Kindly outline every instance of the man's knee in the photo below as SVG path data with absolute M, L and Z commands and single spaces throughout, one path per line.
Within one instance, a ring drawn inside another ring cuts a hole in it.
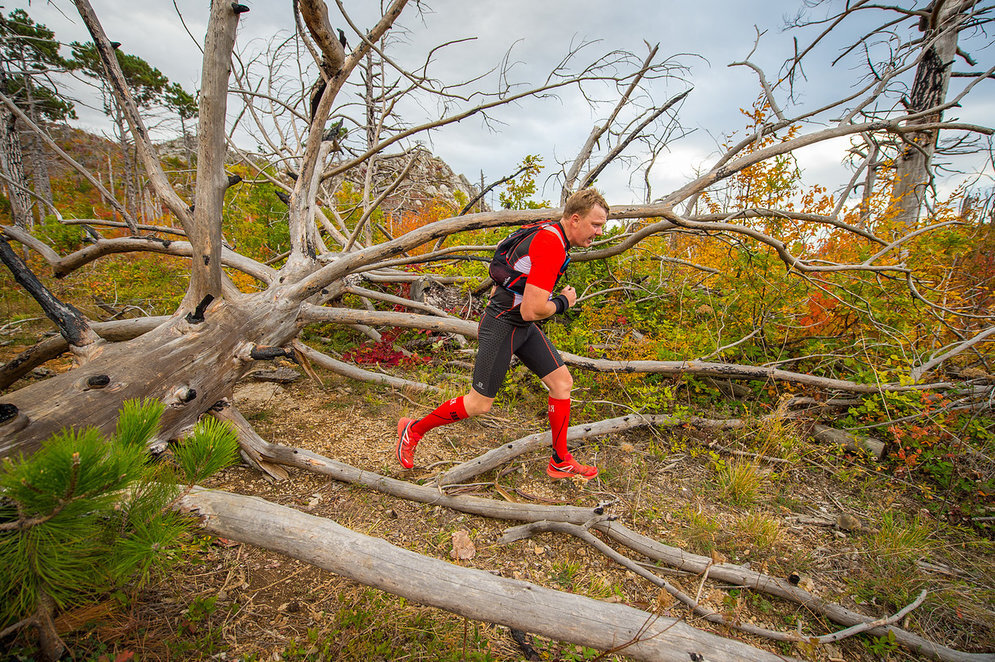
M 568 398 L 573 386 L 573 377 L 565 367 L 556 370 L 552 373 L 544 380 L 550 391 L 551 396 L 557 398 Z
M 489 413 L 495 398 L 489 398 L 471 390 L 464 398 L 463 403 L 468 416 L 471 417 Z
M 492 407 L 493 401 L 491 400 L 482 400 L 466 407 L 468 416 L 472 417 L 488 413 Z

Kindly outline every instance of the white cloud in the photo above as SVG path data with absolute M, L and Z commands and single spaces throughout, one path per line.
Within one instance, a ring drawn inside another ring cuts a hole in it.
M 419 15 L 413 2 L 402 17 L 404 43 L 398 44 L 396 57 L 407 65 L 420 64 L 432 46 L 445 39 L 476 38 L 471 43 L 455 45 L 439 54 L 431 72 L 441 78 L 469 78 L 495 67 L 513 42 L 514 78 L 539 83 L 574 43 L 598 41 L 589 53 L 623 47 L 642 57 L 648 44 L 659 44 L 662 57 L 696 52 L 701 57 L 683 56 L 694 89 L 681 109 L 681 121 L 693 134 L 670 145 L 651 178 L 657 196 L 687 181 L 696 169 L 710 164 L 724 135 L 742 130 L 747 122 L 738 109 L 751 106 L 759 91 L 756 74 L 748 68 L 726 66 L 748 56 L 774 75 L 782 61 L 792 53 L 791 35 L 782 33 L 783 18 L 798 11 L 802 0 L 775 0 L 759 3 L 701 0 L 689 4 L 643 0 L 575 0 L 569 3 L 522 0 L 482 3 L 459 0 L 427 0 L 425 15 Z M 434 133 L 429 139 L 435 152 L 476 182 L 482 169 L 489 181 L 510 173 L 527 153 L 542 155 L 549 174 L 557 169 L 557 160 L 571 159 L 603 111 L 593 114 L 567 90 L 557 99 L 527 101 L 494 113 L 502 123 L 497 134 L 488 130 L 477 116 Z M 198 87 L 201 54 L 168 1 L 92 0 L 111 39 L 121 41 L 126 52 L 137 54 L 189 89 Z M 293 28 L 291 3 L 242 0 L 251 10 L 240 18 L 238 40 L 241 45 L 266 43 L 278 30 L 288 34 Z M 849 177 L 839 166 L 845 142 L 803 149 L 798 155 L 807 183 L 820 182 L 832 191 Z M 24 7 L 36 21 L 49 25 L 63 41 L 90 39 L 68 1 L 58 0 L 58 4 L 16 0 L 7 7 Z M 810 66 L 796 101 L 811 108 L 829 95 L 853 88 L 855 73 L 840 65 L 831 68 Z M 981 124 L 990 123 L 995 111 L 991 85 L 975 88 L 977 100 L 948 114 Z M 627 169 L 619 166 L 604 173 L 599 182 L 613 201 L 639 201 L 643 193 L 629 190 Z M 202 42 L 209 4 L 202 0 L 176 0 L 197 43 Z M 361 31 L 377 21 L 377 2 L 345 0 Z M 80 124 L 93 128 L 104 122 L 101 113 L 80 109 Z M 682 82 L 655 90 L 660 101 L 685 88 Z M 820 55 L 825 62 L 838 54 L 838 44 L 827 44 Z M 981 59 L 987 51 L 976 47 L 971 54 Z M 757 44 L 754 26 L 766 32 Z M 423 118 L 410 117 L 414 123 L 436 111 L 421 110 Z M 343 24 L 352 43 L 357 37 Z M 543 191 L 544 198 L 557 198 L 557 194 Z M 333 27 L 340 27 L 341 19 L 333 16 Z M 862 34 L 855 26 L 851 39 Z

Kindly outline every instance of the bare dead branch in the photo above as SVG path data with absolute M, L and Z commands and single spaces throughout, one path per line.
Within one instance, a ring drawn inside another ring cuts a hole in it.
M 599 372 L 637 373 L 679 375 L 688 374 L 726 379 L 792 382 L 835 391 L 858 393 L 894 392 L 951 388 L 955 385 L 949 381 L 918 385 L 884 384 L 872 385 L 782 370 L 771 367 L 706 362 L 693 360 L 683 361 L 614 361 L 587 357 L 561 352 L 561 356 L 568 365 Z M 388 324 L 401 327 L 427 329 L 456 333 L 476 338 L 476 324 L 472 322 L 411 314 L 321 307 L 304 304 L 301 309 L 301 321 L 320 321 L 350 324 Z
M 16 281 L 40 306 L 46 315 L 56 326 L 63 337 L 74 350 L 85 356 L 87 351 L 92 351 L 102 342 L 98 335 L 93 332 L 88 321 L 83 313 L 70 304 L 63 303 L 41 282 L 24 261 L 14 251 L 4 237 L 0 234 L 0 259 L 8 268 Z
M 734 419 L 726 421 L 712 420 L 696 417 L 676 417 L 659 414 L 633 414 L 625 416 L 586 424 L 570 426 L 567 431 L 568 442 L 644 427 L 654 426 L 699 425 L 703 427 L 727 429 L 742 427 L 744 422 Z M 437 483 L 442 486 L 464 483 L 476 476 L 507 463 L 524 454 L 552 444 L 549 431 L 533 434 L 497 447 L 473 459 L 451 468 L 437 478 Z
M 956 344 L 951 348 L 940 356 L 936 356 L 925 363 L 915 367 L 910 374 L 913 381 L 917 381 L 926 373 L 951 358 L 973 347 L 995 333 L 995 326 L 991 326 L 983 331 L 979 332 L 971 338 Z
M 466 568 L 399 548 L 383 540 L 358 534 L 329 521 L 256 498 L 209 490 L 195 490 L 181 501 L 184 507 L 201 515 L 204 527 L 213 534 L 278 551 L 371 586 L 379 586 L 420 603 L 432 605 L 477 620 L 498 623 L 601 649 L 613 648 L 620 640 L 633 642 L 625 648 L 626 655 L 639 660 L 682 662 L 701 654 L 712 660 L 729 662 L 745 658 L 768 662 L 780 661 L 782 656 L 693 629 L 675 619 L 658 617 L 624 605 L 610 604 L 571 594 L 562 593 L 516 580 L 502 578 L 485 571 Z M 315 544 L 302 548 L 297 532 L 306 530 Z M 352 554 L 340 554 L 340 549 L 351 549 Z
M 382 373 L 376 373 L 364 370 L 355 366 L 332 358 L 303 344 L 301 352 L 312 362 L 337 374 L 345 376 L 359 381 L 389 386 L 400 389 L 408 389 L 425 392 L 441 393 L 442 390 L 434 386 L 396 377 Z
M 78 250 L 66 256 L 59 256 L 50 249 L 38 252 L 51 264 L 56 277 L 63 277 L 105 255 L 134 252 L 146 252 L 180 256 L 190 258 L 193 252 L 190 242 L 182 241 L 174 241 L 153 237 L 123 237 L 114 239 L 102 239 L 95 243 Z M 268 285 L 277 277 L 277 271 L 224 247 L 221 252 L 221 264 L 237 269 Z M 11 237 L 20 241 L 22 233 L 10 233 Z M 36 242 L 24 242 L 26 246 L 35 250 Z

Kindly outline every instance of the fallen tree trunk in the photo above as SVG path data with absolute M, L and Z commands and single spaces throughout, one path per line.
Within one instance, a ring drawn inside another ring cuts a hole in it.
M 0 389 L 6 388 L 35 368 L 59 356 L 69 350 L 69 344 L 60 334 L 40 341 L 0 367 Z M 112 342 L 128 340 L 152 330 L 170 318 L 165 316 L 147 317 L 109 322 L 93 322 L 90 327 L 103 339 Z
M 494 623 L 601 650 L 616 651 L 634 659 L 658 662 L 685 662 L 689 660 L 782 662 L 786 657 L 696 629 L 679 620 L 646 612 L 624 605 L 614 604 L 498 576 L 482 570 L 466 568 L 399 548 L 381 539 L 359 534 L 330 521 L 260 499 L 226 492 L 198 489 L 182 499 L 181 506 L 202 516 L 205 531 L 225 538 L 262 547 L 306 562 L 361 583 L 475 620 Z
M 770 367 L 698 361 L 661 361 L 649 360 L 617 361 L 585 357 L 565 352 L 560 352 L 565 364 L 596 372 L 677 375 L 685 374 L 726 380 L 730 379 L 787 382 L 834 391 L 857 393 L 901 392 L 916 390 L 945 389 L 954 386 L 950 381 L 918 385 L 886 384 L 862 384 L 851 381 L 788 371 Z M 386 325 L 448 332 L 476 338 L 478 325 L 470 321 L 406 313 L 358 310 L 346 308 L 332 308 L 304 305 L 301 317 L 307 320 L 352 324 Z
M 654 414 L 634 414 L 570 427 L 567 432 L 567 442 L 649 426 L 700 425 L 712 428 L 732 429 L 742 427 L 743 423 L 740 419 L 715 420 L 696 417 L 676 418 L 668 415 Z M 533 434 L 495 448 L 475 458 L 451 468 L 438 478 L 438 483 L 443 486 L 461 483 L 504 464 L 521 455 L 540 448 L 551 445 L 550 433 L 547 431 Z
M 605 513 L 605 505 L 587 508 L 566 505 L 523 504 L 476 497 L 457 497 L 444 494 L 439 488 L 418 485 L 356 468 L 309 451 L 270 443 L 262 455 L 272 461 L 325 475 L 344 482 L 362 485 L 386 494 L 423 503 L 442 506 L 470 514 L 508 520 L 535 522 L 546 520 L 582 525 Z M 711 558 L 695 554 L 662 543 L 632 530 L 617 521 L 598 523 L 592 527 L 609 536 L 618 543 L 651 559 L 675 568 L 701 575 L 707 568 L 711 579 L 736 586 L 743 586 L 794 602 L 834 622 L 847 627 L 872 622 L 875 618 L 846 608 L 818 597 L 782 579 L 773 577 L 733 564 L 714 564 Z M 892 631 L 898 644 L 925 657 L 946 662 L 995 662 L 995 655 L 967 653 L 938 644 L 894 625 L 888 625 L 869 630 L 870 635 L 881 636 Z
M 106 344 L 84 366 L 0 396 L 4 414 L 0 424 L 0 458 L 19 453 L 31 454 L 48 438 L 66 428 L 94 427 L 109 435 L 113 431 L 122 402 L 131 399 L 155 398 L 166 405 L 159 433 L 159 442 L 179 437 L 210 407 L 231 393 L 236 382 L 254 365 L 249 349 L 257 345 L 281 347 L 297 336 L 296 305 L 266 293 L 246 296 L 235 303 L 220 299 L 204 307 L 201 318 L 174 316 L 147 333 L 126 342 Z

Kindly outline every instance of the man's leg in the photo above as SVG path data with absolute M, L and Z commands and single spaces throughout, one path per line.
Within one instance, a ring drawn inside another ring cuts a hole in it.
M 552 454 L 555 462 L 560 463 L 570 456 L 567 447 L 567 431 L 569 427 L 571 403 L 572 377 L 564 364 L 542 379 L 549 390 L 549 406 L 548 411 L 552 440 Z
M 474 369 L 473 387 L 466 395 L 444 402 L 427 416 L 418 420 L 402 417 L 398 423 L 398 440 L 395 454 L 404 468 L 412 468 L 415 447 L 425 433 L 438 426 L 445 425 L 488 412 L 510 364 L 516 329 L 508 324 L 497 321 L 485 314 L 482 319 L 478 334 L 479 347 Z
M 567 448 L 567 431 L 569 427 L 573 379 L 558 352 L 537 325 L 528 341 L 520 348 L 517 354 L 530 369 L 538 375 L 546 375 L 540 378 L 549 390 L 549 418 L 552 440 L 552 457 L 547 468 L 547 474 L 554 478 L 578 476 L 588 479 L 595 477 L 599 470 L 595 467 L 581 464 L 574 460 Z
M 399 439 L 397 447 L 397 458 L 404 468 L 413 468 L 413 454 L 416 446 L 424 434 L 436 427 L 457 422 L 489 411 L 495 399 L 481 395 L 472 389 L 468 394 L 447 401 L 438 406 L 433 412 L 421 419 L 401 418 L 398 424 L 398 431 Z
M 485 413 L 489 411 L 495 399 L 487 397 L 472 389 L 466 394 L 443 403 L 431 413 L 411 425 L 411 431 L 419 438 L 435 427 L 446 425 Z

